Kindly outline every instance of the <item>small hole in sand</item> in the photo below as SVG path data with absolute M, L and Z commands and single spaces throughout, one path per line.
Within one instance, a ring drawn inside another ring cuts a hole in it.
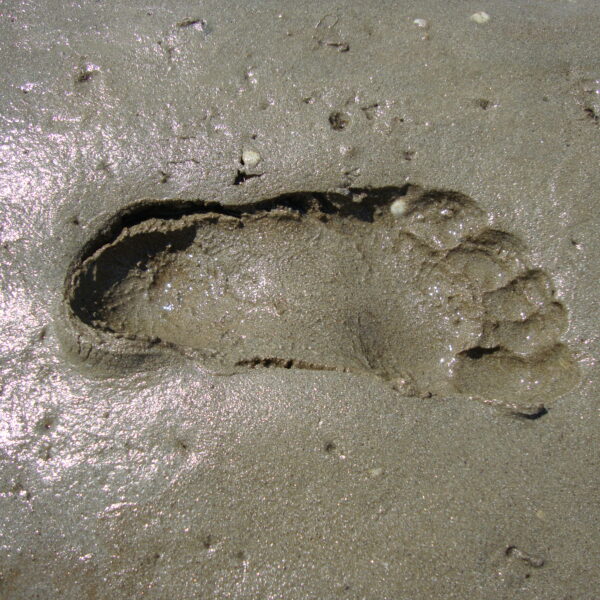
M 38 431 L 42 433 L 47 433 L 54 428 L 56 421 L 55 417 L 51 416 L 47 416 L 40 420 L 37 426 Z
M 93 71 L 86 70 L 82 69 L 83 70 L 80 70 L 76 76 L 76 83 L 83 83 L 88 81 L 92 78 L 93 74 Z
M 189 446 L 188 443 L 182 440 L 178 440 L 176 443 L 177 448 L 181 450 L 188 450 Z
M 349 116 L 341 112 L 332 112 L 329 116 L 329 121 L 330 125 L 333 130 L 338 131 L 345 129 L 349 123 Z
M 592 121 L 597 124 L 600 123 L 600 117 L 593 108 L 588 107 L 584 109 L 584 111 L 588 119 Z

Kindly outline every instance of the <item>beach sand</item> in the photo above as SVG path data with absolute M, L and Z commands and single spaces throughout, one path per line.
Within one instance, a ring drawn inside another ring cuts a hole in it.
M 592 0 L 364 2 L 14 2 L 0 6 L 1 92 L 0 197 L 0 599 L 231 598 L 318 599 L 596 599 L 600 596 L 600 415 L 597 392 L 600 169 L 600 5 Z

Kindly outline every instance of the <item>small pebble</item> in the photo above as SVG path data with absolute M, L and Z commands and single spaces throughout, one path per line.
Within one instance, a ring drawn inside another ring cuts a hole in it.
M 475 13 L 470 16 L 470 20 L 471 20 L 478 24 L 482 24 L 487 23 L 490 19 L 490 15 L 484 11 L 480 11 Z
M 429 24 L 427 20 L 421 18 L 417 18 L 413 20 L 413 24 L 418 27 L 421 28 L 427 28 Z
M 241 158 L 243 165 L 251 169 L 257 166 L 261 159 L 260 154 L 254 150 L 248 149 L 243 150 Z
M 403 216 L 406 212 L 408 207 L 405 199 L 401 198 L 397 199 L 391 204 L 390 209 L 391 212 L 394 217 L 399 217 Z

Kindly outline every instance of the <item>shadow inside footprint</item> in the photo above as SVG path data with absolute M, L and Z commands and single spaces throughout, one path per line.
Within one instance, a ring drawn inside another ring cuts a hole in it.
M 333 370 L 370 374 L 404 382 L 412 392 L 450 393 L 454 391 L 510 402 L 541 400 L 564 393 L 577 381 L 577 369 L 568 349 L 558 341 L 567 324 L 566 310 L 555 298 L 549 277 L 527 265 L 524 247 L 513 235 L 487 227 L 487 217 L 472 199 L 454 192 L 428 191 L 409 187 L 354 191 L 350 197 L 329 193 L 297 193 L 249 206 L 225 207 L 215 204 L 176 202 L 147 204 L 120 215 L 84 252 L 67 278 L 66 305 L 80 336 L 93 331 L 128 344 L 132 353 L 143 354 L 145 348 L 184 352 L 220 374 L 261 367 Z

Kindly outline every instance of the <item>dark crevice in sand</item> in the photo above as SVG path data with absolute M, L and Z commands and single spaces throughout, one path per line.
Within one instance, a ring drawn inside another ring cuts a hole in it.
M 241 170 L 237 170 L 236 175 L 233 182 L 233 185 L 240 185 L 244 183 L 249 179 L 262 177 L 262 174 L 255 174 L 247 173 Z
M 104 245 L 115 239 L 122 230 L 133 227 L 151 219 L 177 220 L 182 217 L 210 213 L 235 217 L 241 217 L 245 215 L 254 215 L 267 211 L 286 209 L 305 215 L 310 211 L 321 212 L 326 215 L 336 213 L 338 206 L 345 216 L 372 221 L 375 211 L 390 204 L 393 200 L 407 195 L 415 187 L 407 184 L 399 187 L 391 186 L 374 189 L 349 188 L 349 196 L 324 192 L 300 192 L 285 194 L 273 198 L 242 205 L 225 205 L 217 201 L 175 199 L 163 200 L 142 200 L 119 211 L 109 220 L 83 248 L 72 268 L 90 256 Z M 362 198 L 361 202 L 350 202 L 348 198 Z
M 513 413 L 516 417 L 527 420 L 537 420 L 548 414 L 548 409 L 542 405 L 531 411 L 533 412 L 514 411 Z
M 330 371 L 347 372 L 347 369 L 342 369 L 337 367 L 307 362 L 307 361 L 274 357 L 264 358 L 255 357 L 251 359 L 244 359 L 237 362 L 235 366 L 251 368 L 271 368 L 294 369 L 320 371 Z
M 461 353 L 461 355 L 468 357 L 468 358 L 476 360 L 481 358 L 485 355 L 490 355 L 500 351 L 501 350 L 500 346 L 496 346 L 491 348 L 486 348 L 479 346 L 475 346 Z

